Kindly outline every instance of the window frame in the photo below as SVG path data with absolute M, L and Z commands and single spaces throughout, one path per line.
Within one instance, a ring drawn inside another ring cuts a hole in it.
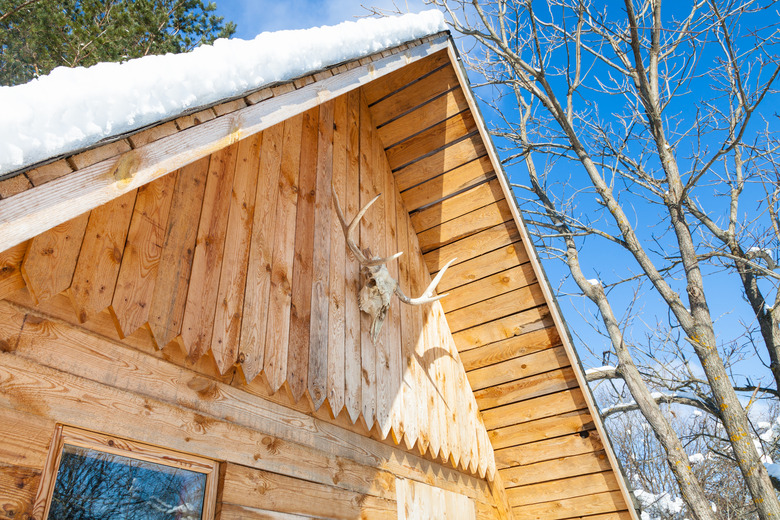
M 65 444 L 130 458 L 205 474 L 206 480 L 202 513 L 202 520 L 213 520 L 215 516 L 219 477 L 219 462 L 209 459 L 145 443 L 130 440 L 116 436 L 64 425 L 57 425 L 51 443 L 42 474 L 33 509 L 33 518 L 43 520 L 47 519 L 63 450 Z

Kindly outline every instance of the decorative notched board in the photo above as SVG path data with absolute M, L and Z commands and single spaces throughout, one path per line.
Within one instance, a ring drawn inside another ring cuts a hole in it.
M 441 49 L 378 77 L 372 68 L 348 92 L 306 107 L 239 141 L 225 138 L 193 161 L 0 253 L 0 298 L 115 337 L 131 345 L 154 344 L 166 357 L 186 356 L 190 365 L 267 389 L 269 398 L 282 390 L 316 411 L 326 402 L 334 417 L 345 416 L 376 434 L 494 481 L 504 488 L 498 494 L 517 518 L 605 520 L 635 518 L 626 490 L 571 345 L 452 46 L 448 41 Z M 358 310 L 356 296 L 360 285 L 359 266 L 348 249 L 332 202 L 332 185 L 349 220 L 378 193 L 383 193 L 360 223 L 358 244 L 383 257 L 402 250 L 405 255 L 387 265 L 406 295 L 417 296 L 450 259 L 457 258 L 438 286 L 445 299 L 419 308 L 401 304 L 395 297 L 377 342 L 370 340 L 370 318 Z M 107 163 L 134 147 L 133 155 L 187 132 L 197 118 L 233 129 L 244 113 L 270 99 L 279 101 L 324 81 L 315 76 L 242 98 L 85 153 Z M 25 173 L 31 182 L 50 173 L 62 183 L 87 160 L 71 158 Z M 357 62 L 329 70 L 325 78 L 356 70 Z M 416 43 L 416 50 L 435 45 L 430 40 Z

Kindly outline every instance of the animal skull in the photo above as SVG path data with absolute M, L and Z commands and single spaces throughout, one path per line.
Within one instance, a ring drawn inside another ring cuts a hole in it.
M 398 283 L 390 274 L 386 266 L 387 263 L 400 257 L 403 253 L 399 252 L 387 258 L 374 257 L 369 250 L 362 251 L 355 242 L 352 236 L 360 221 L 370 207 L 382 194 L 377 195 L 362 208 L 351 222 L 347 224 L 337 195 L 333 189 L 333 194 L 336 211 L 344 233 L 347 245 L 361 265 L 361 272 L 364 282 L 359 294 L 359 308 L 373 319 L 370 331 L 372 340 L 376 342 L 386 317 L 393 293 L 404 303 L 411 305 L 419 305 L 436 301 L 446 296 L 446 294 L 433 296 L 433 292 L 447 269 L 455 259 L 450 260 L 437 274 L 430 284 L 419 298 L 410 298 L 404 294 Z

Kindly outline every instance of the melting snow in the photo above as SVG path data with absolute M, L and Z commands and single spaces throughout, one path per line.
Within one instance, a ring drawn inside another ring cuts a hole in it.
M 681 497 L 673 498 L 667 493 L 655 494 L 639 489 L 633 491 L 633 493 L 641 504 L 643 510 L 648 510 L 664 516 L 682 512 L 684 502 Z
M 588 369 L 585 372 L 586 375 L 594 374 L 603 372 L 607 372 L 616 370 L 616 367 L 607 365 L 603 365 L 605 366 L 596 367 Z
M 705 456 L 703 454 L 699 453 L 695 453 L 695 454 L 689 456 L 688 458 L 690 463 L 693 464 L 697 464 L 702 462 L 705 460 Z
M 0 88 L 0 173 L 11 171 L 36 162 L 94 144 L 107 137 L 130 131 L 177 115 L 189 109 L 207 105 L 270 84 L 291 79 L 319 69 L 384 50 L 446 29 L 442 13 L 435 9 L 420 13 L 388 18 L 368 19 L 311 29 L 262 33 L 252 40 L 221 39 L 209 46 L 201 46 L 188 53 L 148 56 L 121 63 L 101 63 L 88 68 L 57 67 L 49 74 L 23 85 Z

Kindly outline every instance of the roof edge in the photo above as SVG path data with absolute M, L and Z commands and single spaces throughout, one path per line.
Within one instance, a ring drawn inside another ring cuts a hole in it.
M 170 133 L 150 142 L 133 147 L 129 139 L 116 141 L 54 163 L 68 169 L 65 174 L 37 186 L 28 179 L 32 170 L 15 175 L 29 184 L 25 189 L 0 200 L 0 251 L 6 250 L 45 231 L 231 144 L 265 129 L 324 102 L 333 99 L 409 64 L 448 47 L 449 31 L 444 31 L 424 38 L 416 45 L 405 44 L 405 50 L 394 52 L 388 50 L 353 61 L 345 69 L 313 76 L 311 83 L 295 82 L 261 90 L 255 94 L 254 104 L 238 106 L 228 113 L 213 116 L 210 120 Z M 79 167 L 73 168 L 73 162 L 85 154 L 90 154 Z M 108 157 L 92 154 L 105 149 L 112 154 Z M 154 126 L 152 130 L 172 123 L 168 122 Z
M 288 80 L 269 83 L 246 90 L 238 94 L 205 104 L 194 106 L 169 117 L 162 118 L 156 121 L 133 130 L 106 137 L 91 145 L 81 147 L 5 172 L 0 172 L 0 199 L 6 198 L 21 192 L 14 190 L 2 190 L 3 182 L 22 174 L 80 154 L 118 142 L 165 124 L 178 121 L 183 118 L 244 100 L 244 107 L 256 104 L 269 98 L 287 93 L 328 77 L 345 72 L 359 66 L 385 58 L 449 35 L 451 31 L 447 30 L 431 34 L 427 36 L 406 41 L 396 46 L 317 69 L 312 70 Z M 216 110 L 215 117 L 237 110 L 233 108 L 232 110 Z M 71 171 L 75 171 L 85 166 L 70 164 Z M 20 183 L 29 187 L 39 185 L 31 179 L 29 183 Z M 130 148 L 136 148 L 131 141 Z M 187 128 L 180 128 L 176 131 L 181 131 Z

